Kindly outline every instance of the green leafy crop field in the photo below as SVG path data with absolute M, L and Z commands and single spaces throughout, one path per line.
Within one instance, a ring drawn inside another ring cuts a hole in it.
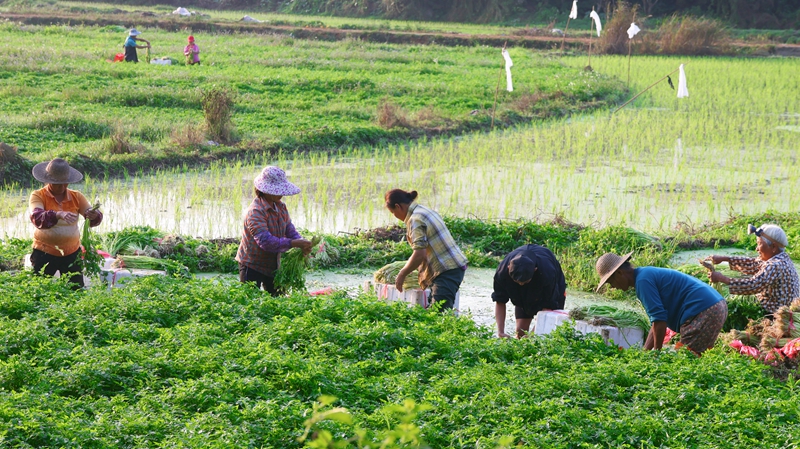
M 783 383 L 764 373 L 765 366 L 719 346 L 699 359 L 686 352 L 649 352 L 608 348 L 599 337 L 578 337 L 566 328 L 546 338 L 512 341 L 492 339 L 490 329 L 477 327 L 469 318 L 442 315 L 400 304 L 388 305 L 368 296 L 354 299 L 341 296 L 273 298 L 247 285 L 154 277 L 144 278 L 123 290 L 73 292 L 63 284 L 25 274 L 0 273 L 0 443 L 5 447 L 145 448 L 158 447 L 213 448 L 297 447 L 313 402 L 323 394 L 333 395 L 353 415 L 353 425 L 328 419 L 313 426 L 315 431 L 328 431 L 341 441 L 354 435 L 356 425 L 376 448 L 388 429 L 415 435 L 433 448 L 549 447 L 755 447 L 788 448 L 797 443 L 800 414 L 795 381 Z M 404 425 L 384 407 L 407 400 L 432 407 Z M 398 442 L 390 447 L 422 447 Z

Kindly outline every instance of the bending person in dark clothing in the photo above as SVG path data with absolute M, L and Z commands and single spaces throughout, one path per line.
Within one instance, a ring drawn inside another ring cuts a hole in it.
M 566 295 L 566 282 L 561 266 L 551 251 L 539 245 L 529 244 L 518 248 L 508 254 L 500 264 L 494 276 L 494 290 L 491 297 L 495 304 L 495 315 L 497 326 L 497 337 L 510 338 L 505 332 L 506 305 L 509 300 L 515 305 L 516 328 L 516 338 L 522 338 L 529 330 L 532 319 L 539 311 L 546 310 L 563 309 Z

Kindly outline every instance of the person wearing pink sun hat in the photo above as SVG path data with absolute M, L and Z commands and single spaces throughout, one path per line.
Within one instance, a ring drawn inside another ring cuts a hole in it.
M 186 59 L 187 66 L 188 65 L 200 64 L 200 60 L 199 55 L 200 51 L 198 46 L 196 45 L 194 36 L 190 35 L 188 38 L 188 45 L 185 47 L 184 52 Z
M 235 259 L 239 265 L 239 282 L 255 282 L 258 288 L 262 288 L 272 295 L 281 294 L 274 285 L 275 273 L 279 267 L 281 254 L 292 248 L 301 248 L 305 255 L 311 252 L 311 242 L 300 235 L 292 223 L 286 206 L 281 200 L 283 196 L 290 196 L 300 193 L 300 188 L 288 181 L 283 170 L 275 166 L 266 166 L 254 180 L 254 190 L 256 198 L 252 202 L 245 215 L 244 226 L 241 242 Z

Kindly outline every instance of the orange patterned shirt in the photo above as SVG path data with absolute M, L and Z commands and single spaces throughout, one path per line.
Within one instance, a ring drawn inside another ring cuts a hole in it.
M 78 227 L 78 221 L 69 225 L 63 220 L 59 220 L 54 226 L 45 229 L 37 228 L 34 233 L 33 248 L 55 256 L 62 257 L 73 253 L 79 249 L 81 233 Z M 50 191 L 48 185 L 43 188 L 35 191 L 31 195 L 29 201 L 29 213 L 32 214 L 36 208 L 48 211 L 63 211 L 81 214 L 91 207 L 87 199 L 79 191 L 67 189 L 64 200 L 59 203 Z

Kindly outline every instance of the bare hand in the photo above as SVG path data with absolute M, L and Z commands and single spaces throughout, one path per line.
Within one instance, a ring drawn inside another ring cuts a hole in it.
M 56 214 L 57 218 L 64 221 L 68 224 L 72 224 L 76 222 L 78 218 L 78 214 L 72 212 L 62 211 L 58 211 Z
M 728 284 L 730 282 L 727 276 L 726 276 L 721 273 L 716 271 L 712 273 L 711 272 L 710 279 L 713 282 Z
M 90 208 L 89 210 L 88 208 L 85 214 L 86 218 L 90 220 L 96 220 L 100 215 L 99 211 L 95 209 Z
M 403 286 L 406 276 L 406 275 L 401 272 L 397 275 L 395 285 L 396 289 L 400 292 L 403 292 Z
M 717 255 L 713 255 L 708 258 L 712 261 L 713 264 L 719 264 L 723 262 L 729 261 L 729 257 L 727 256 Z
M 291 247 L 296 248 L 301 248 L 304 256 L 310 254 L 312 248 L 311 241 L 302 238 L 300 239 L 295 239 L 291 241 Z

